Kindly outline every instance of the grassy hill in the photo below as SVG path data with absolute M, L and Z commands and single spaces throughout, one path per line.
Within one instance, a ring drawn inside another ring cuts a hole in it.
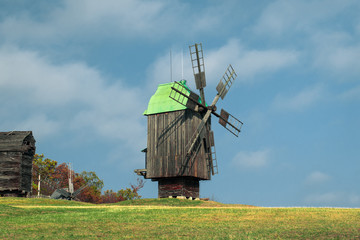
M 241 205 L 232 205 L 213 202 L 195 201 L 172 199 L 144 199 L 132 201 L 126 201 L 114 204 L 106 204 L 96 205 L 71 201 L 44 199 L 0 198 L 0 239 L 95 239 L 99 238 L 114 239 L 134 238 L 139 239 L 265 239 L 356 239 L 360 238 L 360 209 L 318 208 L 264 208 Z

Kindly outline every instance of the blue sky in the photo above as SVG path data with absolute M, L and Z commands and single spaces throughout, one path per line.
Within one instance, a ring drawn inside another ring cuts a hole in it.
M 205 93 L 208 100 L 216 95 L 215 87 L 228 65 L 232 64 L 238 76 L 228 95 L 217 105 L 224 108 L 244 122 L 243 130 L 237 139 L 213 120 L 219 172 L 211 181 L 201 182 L 201 197 L 208 197 L 224 203 L 238 203 L 262 206 L 317 206 L 360 207 L 360 132 L 359 128 L 360 116 L 360 4 L 359 0 L 297 1 L 211 1 L 116 1 L 16 1 L 0 0 L 0 131 L 32 130 L 37 142 L 37 152 L 59 162 L 72 162 L 75 171 L 95 171 L 104 181 L 106 189 L 117 190 L 137 181 L 133 169 L 144 167 L 144 155 L 139 151 L 146 147 L 146 117 L 142 115 L 151 96 L 159 83 L 170 82 L 169 52 L 172 51 L 172 80 L 187 79 L 190 86 L 195 90 L 188 46 L 197 43 L 203 43 L 207 81 Z M 157 197 L 157 183 L 148 180 L 141 194 L 147 198 Z

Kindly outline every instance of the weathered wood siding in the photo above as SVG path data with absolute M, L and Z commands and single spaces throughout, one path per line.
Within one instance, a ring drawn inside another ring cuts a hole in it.
M 147 157 L 146 170 L 147 168 L 146 178 L 152 179 L 168 177 L 176 177 L 180 176 L 195 177 L 204 180 L 209 180 L 210 176 L 207 157 L 203 143 L 196 157 L 182 175 L 179 175 L 187 149 L 186 147 L 201 121 L 201 117 L 199 113 L 196 113 L 190 110 L 180 110 L 182 111 L 177 111 L 158 114 L 148 115 Z
M 25 194 L 31 192 L 32 174 L 32 165 L 33 157 L 35 153 L 35 141 L 30 131 L 23 132 L 17 131 L 15 132 L 0 132 L 0 194 L 6 194 L 10 193 L 21 194 Z

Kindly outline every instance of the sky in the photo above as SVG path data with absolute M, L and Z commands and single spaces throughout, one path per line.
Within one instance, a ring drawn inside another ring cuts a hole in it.
M 75 172 L 95 171 L 105 184 L 104 189 L 118 190 L 136 182 L 138 177 L 132 170 L 144 168 L 145 160 L 141 150 L 146 147 L 147 119 L 142 115 L 150 98 L 155 92 L 158 84 L 184 79 L 192 89 L 196 92 L 188 46 L 202 42 L 207 82 L 205 95 L 209 102 L 216 94 L 216 86 L 229 64 L 233 66 L 238 76 L 226 97 L 217 104 L 218 109 L 223 108 L 244 122 L 239 138 L 235 137 L 213 119 L 219 173 L 210 180 L 200 182 L 200 196 L 221 202 L 266 206 L 360 207 L 360 110 L 360 0 L 298 1 L 294 0 L 260 1 L 241 0 L 209 1 L 124 0 L 82 1 L 62 0 L 52 1 L 0 0 L 0 131 L 31 130 L 36 140 L 37 153 L 59 162 L 71 162 Z M 140 194 L 144 198 L 157 198 L 157 182 L 147 180 Z

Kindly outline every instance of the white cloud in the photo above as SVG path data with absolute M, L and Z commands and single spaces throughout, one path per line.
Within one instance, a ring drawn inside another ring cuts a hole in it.
M 209 54 L 205 54 L 206 71 L 210 74 L 207 74 L 216 77 L 209 79 L 217 84 L 220 78 L 224 73 L 228 64 L 232 65 L 241 81 L 247 81 L 256 75 L 265 73 L 274 72 L 292 65 L 297 62 L 299 55 L 298 51 L 281 49 L 268 49 L 264 50 L 248 49 L 236 39 L 230 39 L 226 44 L 218 49 L 210 50 Z
M 339 98 L 343 100 L 353 100 L 360 99 L 360 85 L 358 86 L 357 86 L 345 91 L 339 95 Z
M 148 80 L 148 89 L 156 89 L 156 85 L 164 83 L 171 82 L 171 77 L 173 81 L 178 81 L 184 79 L 188 80 L 188 85 L 189 83 L 194 90 L 193 75 L 190 57 L 189 52 L 187 47 L 181 50 L 175 49 L 171 49 L 171 58 L 172 60 L 170 65 L 170 50 L 163 55 L 158 58 L 149 66 L 147 70 Z M 170 74 L 170 67 L 172 70 L 172 74 Z
M 308 185 L 315 185 L 324 183 L 331 179 L 332 178 L 328 175 L 319 171 L 315 171 L 306 177 L 305 182 Z
M 10 129 L 13 130 L 19 130 L 24 131 L 29 130 L 33 131 L 33 134 L 36 139 L 40 139 L 47 136 L 51 135 L 55 133 L 63 128 L 62 123 L 59 122 L 52 119 L 50 119 L 43 113 L 37 113 L 35 114 L 30 116 L 22 121 L 18 122 L 14 129 Z
M 7 18 L 0 25 L 0 32 L 6 34 L 6 38 L 10 40 L 22 40 L 26 37 L 27 41 L 36 40 L 51 40 L 56 41 L 57 38 L 62 39 L 69 36 L 76 37 L 83 35 L 86 37 L 88 33 L 93 33 L 95 30 L 99 36 L 107 36 L 123 34 L 123 37 L 127 37 L 140 34 L 148 35 L 152 32 L 159 30 L 160 27 L 166 27 L 168 23 L 162 21 L 163 16 L 167 14 L 165 2 L 157 1 L 148 2 L 142 1 L 119 1 L 111 0 L 99 2 L 97 1 L 76 1 L 66 0 L 56 8 L 49 12 L 41 22 L 33 18 L 29 13 Z
M 217 84 L 224 73 L 229 64 L 231 64 L 238 76 L 237 81 L 248 81 L 256 75 L 261 74 L 275 72 L 292 65 L 296 63 L 299 56 L 298 52 L 291 50 L 276 49 L 258 50 L 247 49 L 236 39 L 230 39 L 226 44 L 216 49 L 207 49 L 205 44 L 203 45 L 205 69 L 207 84 L 213 86 Z M 160 83 L 170 82 L 170 57 L 169 52 L 167 52 L 158 58 L 148 69 L 148 78 L 150 81 L 152 87 Z M 172 56 L 173 76 L 173 80 L 180 80 L 182 75 L 181 72 L 181 55 L 182 57 L 181 50 L 173 52 Z M 187 47 L 183 54 L 184 78 L 190 81 L 190 85 L 193 81 L 193 79 L 190 56 Z
M 322 193 L 309 195 L 306 197 L 305 198 L 305 202 L 309 204 L 328 204 L 330 205 L 338 202 L 342 202 L 343 200 L 343 196 L 339 193 L 330 192 L 328 193 Z
M 284 110 L 299 111 L 304 110 L 323 98 L 324 92 L 323 88 L 321 85 L 317 85 L 310 88 L 301 91 L 295 95 L 289 96 L 285 96 L 280 94 L 276 96 L 272 104 L 273 108 L 279 110 Z
M 258 168 L 266 166 L 269 163 L 270 159 L 270 150 L 268 149 L 264 149 L 266 150 L 261 150 L 252 152 L 242 151 L 237 153 L 235 157 L 233 158 L 232 163 L 235 166 L 241 168 Z
M 252 50 L 245 53 L 243 58 L 236 63 L 240 69 L 240 75 L 243 75 L 243 77 L 250 77 L 256 74 L 270 72 L 274 72 L 278 70 L 289 66 L 297 62 L 298 54 L 296 51 L 278 50 L 262 50 L 264 51 L 256 50 Z
M 268 38 L 273 44 L 278 45 L 292 46 L 292 48 L 301 49 L 301 55 L 304 56 L 304 64 L 309 64 L 315 71 L 319 71 L 325 74 L 326 78 L 331 79 L 339 79 L 343 81 L 353 80 L 358 81 L 360 72 L 360 63 L 357 58 L 360 54 L 360 47 L 358 39 L 358 18 L 356 17 L 360 9 L 360 2 L 355 0 L 348 0 L 342 1 L 332 0 L 326 1 L 326 7 L 324 7 L 324 2 L 320 0 L 310 1 L 293 1 L 279 0 L 273 2 L 266 7 L 259 18 L 252 30 L 259 36 Z
M 90 97 L 84 87 L 101 88 L 101 78 L 98 72 L 89 68 L 82 63 L 75 63 L 58 66 L 51 64 L 49 60 L 41 56 L 37 52 L 31 51 L 23 51 L 13 47 L 2 47 L 0 50 L 0 72 L 1 70 L 0 86 L 8 91 L 14 91 L 23 97 L 27 97 L 28 101 L 39 104 L 47 104 L 62 105 L 75 100 L 83 100 L 88 99 L 90 102 Z
M 334 78 L 344 81 L 354 80 L 358 81 L 360 79 L 358 77 L 360 73 L 360 64 L 358 60 L 358 56 L 360 55 L 360 44 L 359 44 L 356 36 L 352 36 L 347 33 L 341 32 L 337 32 L 323 33 L 321 32 L 316 34 L 311 38 L 312 44 L 314 44 L 314 56 L 313 63 L 314 67 L 321 69 L 331 74 L 335 74 Z
M 329 46 L 325 49 L 320 50 L 319 54 L 316 59 L 315 65 L 324 68 L 332 73 L 337 73 L 336 78 L 344 81 L 354 79 L 358 80 L 357 76 L 358 77 L 360 73 L 360 62 L 358 61 L 358 57 L 360 54 L 360 45 L 356 46 Z
M 142 121 L 143 102 L 142 95 L 139 89 L 125 86 L 120 79 L 111 84 L 95 69 L 90 68 L 84 63 L 78 62 L 60 65 L 54 65 L 46 58 L 33 51 L 22 51 L 16 48 L 1 47 L 0 55 L 0 96 L 9 102 L 5 107 L 7 115 L 3 114 L 1 128 L 6 129 L 19 129 L 33 130 L 35 136 L 48 136 L 71 130 L 79 133 L 85 130 L 105 138 L 121 140 L 135 148 L 144 144 L 143 136 L 145 131 Z M 17 116 L 14 120 L 11 116 Z
M 337 192 L 329 192 L 325 193 L 321 193 L 311 194 L 307 196 L 303 199 L 306 204 L 314 205 L 329 206 L 346 206 L 359 207 L 360 201 L 360 196 L 356 194 L 351 193 Z
M 347 10 L 353 10 L 360 7 L 357 0 L 346 0 L 342 1 L 332 0 L 327 1 L 325 7 L 323 1 L 319 0 L 311 1 L 295 1 L 279 0 L 273 2 L 266 7 L 254 28 L 254 31 L 260 34 L 266 34 L 273 37 L 276 36 L 282 37 L 285 35 L 292 35 L 294 32 L 311 33 L 316 29 L 321 27 L 323 23 L 329 21 L 329 20 L 342 14 L 346 14 Z
M 192 5 L 178 1 L 174 1 L 170 2 L 162 0 L 147 1 L 141 0 L 105 0 L 100 2 L 92 0 L 86 1 L 79 1 L 65 0 L 51 9 L 42 16 L 40 20 L 29 11 L 23 11 L 7 17 L 0 24 L 0 34 L 9 42 L 25 41 L 34 44 L 38 42 L 50 41 L 56 43 L 68 39 L 74 40 L 80 38 L 89 41 L 97 40 L 100 36 L 101 38 L 130 39 L 137 38 L 150 39 L 157 39 L 173 35 L 187 34 L 192 35 L 207 32 L 212 32 L 214 27 L 222 24 L 225 19 L 219 9 L 212 5 L 203 7 L 192 12 Z M 226 4 L 221 4 L 221 10 L 226 10 Z

